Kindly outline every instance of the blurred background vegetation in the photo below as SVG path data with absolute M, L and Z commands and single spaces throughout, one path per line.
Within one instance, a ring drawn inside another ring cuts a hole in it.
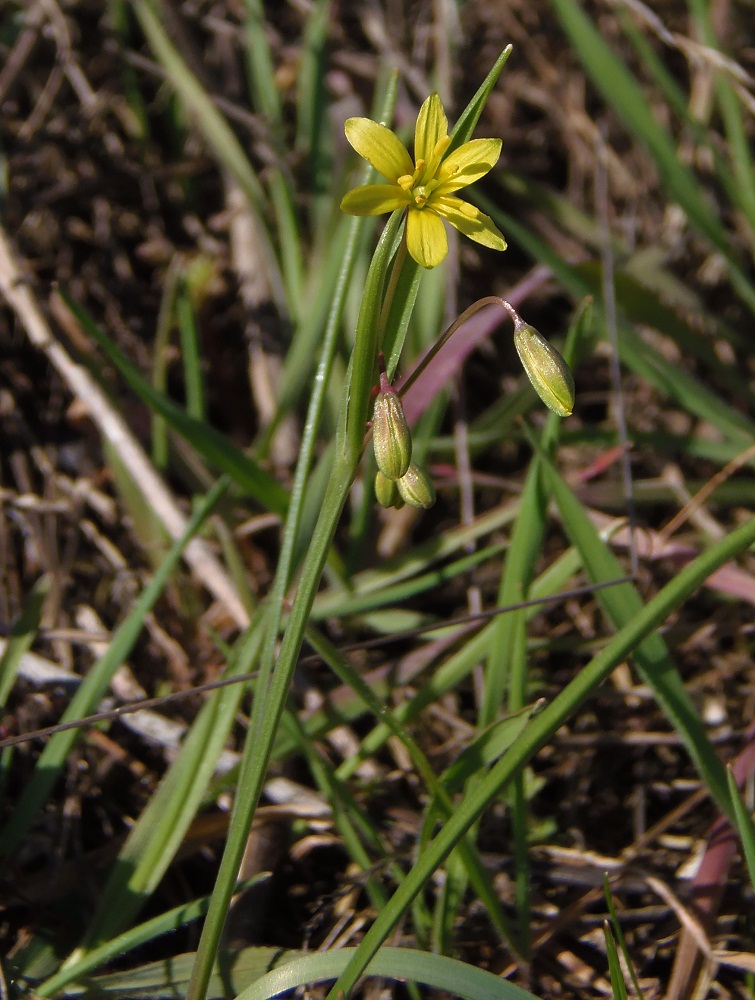
M 345 219 L 337 205 L 360 168 L 342 133 L 346 117 L 377 114 L 394 71 L 398 81 L 393 126 L 409 141 L 420 102 L 437 89 L 453 123 L 507 44 L 514 47 L 475 133 L 504 139 L 500 165 L 470 192 L 509 240 L 505 255 L 452 239 L 449 259 L 421 277 L 400 373 L 477 297 L 500 294 L 573 359 L 576 411 L 557 429 L 522 376 L 505 314 L 481 313 L 411 399 L 415 447 L 433 473 L 440 499 L 430 513 L 376 508 L 368 459 L 352 490 L 312 613 L 308 642 L 277 737 L 262 805 L 247 839 L 243 891 L 229 915 L 213 995 L 236 995 L 285 954 L 356 946 L 442 822 L 445 801 L 460 803 L 517 737 L 538 697 L 551 702 L 688 564 L 752 522 L 755 452 L 755 10 L 748 0 L 373 2 L 222 0 L 6 0 L 0 7 L 0 585 L 2 738 L 148 697 L 183 696 L 135 714 L 1 750 L 3 905 L 0 952 L 9 995 L 183 996 L 222 849 L 252 700 L 241 683 L 208 697 L 197 686 L 255 670 L 300 450 L 313 450 L 292 566 L 302 559 L 321 501 L 365 277 L 380 226 Z M 535 750 L 505 793 L 491 796 L 469 839 L 427 883 L 390 942 L 461 959 L 547 997 L 622 993 L 611 944 L 625 948 L 645 996 L 754 996 L 754 863 L 720 815 L 737 822 L 745 845 L 752 828 L 729 801 L 722 760 L 752 796 L 755 699 L 753 557 L 745 544 L 696 591 L 676 593 L 647 646 L 636 639 L 607 681 Z M 320 422 L 306 423 L 321 350 L 334 338 Z M 548 601 L 473 630 L 451 621 L 528 599 Z M 605 939 L 604 873 L 610 875 L 614 928 Z M 378 978 L 363 991 L 413 992 Z M 592 585 L 628 575 L 633 581 L 595 592 Z M 533 441 L 553 460 L 532 468 Z M 193 542 L 176 546 L 192 517 Z

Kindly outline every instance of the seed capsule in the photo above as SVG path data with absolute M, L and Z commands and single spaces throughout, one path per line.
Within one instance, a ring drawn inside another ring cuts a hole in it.
M 568 416 L 572 413 L 575 399 L 575 388 L 572 374 L 565 360 L 555 348 L 534 328 L 520 321 L 515 324 L 514 340 L 517 351 L 528 378 L 544 404 L 554 412 L 563 417 Z
M 397 481 L 389 479 L 378 470 L 375 480 L 375 497 L 382 506 L 388 508 L 392 507 L 399 508 L 403 506 L 404 502 L 399 492 Z
M 412 445 L 411 435 L 404 414 L 400 398 L 382 372 L 380 391 L 375 400 L 373 416 L 373 446 L 377 464 L 381 473 L 389 480 L 398 480 L 406 473 L 411 461 Z
M 415 464 L 410 464 L 406 474 L 396 482 L 402 499 L 409 505 L 416 508 L 428 509 L 432 507 L 436 499 L 436 493 L 432 482 L 428 475 Z

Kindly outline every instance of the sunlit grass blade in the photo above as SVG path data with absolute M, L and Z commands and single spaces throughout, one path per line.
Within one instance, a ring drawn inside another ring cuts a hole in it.
M 355 588 L 352 592 L 342 594 L 322 593 L 323 601 L 316 604 L 313 610 L 312 621 L 319 621 L 336 613 L 340 618 L 350 615 L 357 615 L 402 602 L 413 596 L 430 591 L 447 581 L 452 580 L 500 554 L 504 547 L 503 542 L 480 549 L 467 556 L 392 585 L 387 574 L 384 585 L 364 593 Z
M 508 45 L 501 53 L 475 94 L 457 120 L 451 132 L 452 140 L 449 150 L 453 150 L 471 138 L 487 101 L 495 86 L 499 77 L 513 50 L 512 46 Z
M 170 40 L 161 22 L 159 5 L 152 0 L 132 0 L 132 5 L 155 56 L 164 68 L 173 87 L 221 164 L 228 170 L 243 191 L 253 212 L 258 236 L 261 246 L 260 263 L 265 268 L 273 299 L 284 313 L 287 309 L 286 297 L 276 251 L 265 221 L 266 199 L 264 191 L 246 155 L 232 130 Z
M 80 325 L 106 355 L 135 393 L 154 411 L 164 417 L 169 426 L 180 434 L 206 459 L 231 477 L 266 509 L 278 513 L 284 512 L 288 502 L 288 493 L 271 475 L 233 446 L 225 436 L 203 421 L 196 420 L 189 416 L 179 407 L 157 392 L 91 319 L 88 314 L 65 293 L 60 291 L 63 300 Z
M 209 904 L 209 895 L 190 903 L 183 904 L 148 920 L 109 940 L 104 944 L 88 952 L 86 956 L 36 987 L 33 992 L 39 997 L 53 997 L 65 987 L 86 977 L 101 966 L 165 935 L 171 933 L 204 916 Z M 236 885 L 237 892 L 244 892 L 269 878 L 270 873 L 263 873 Z
M 617 946 L 609 922 L 604 920 L 603 928 L 604 938 L 608 962 L 609 975 L 612 989 L 612 993 L 614 1000 L 627 1000 L 627 991 L 621 967 Z
M 636 996 L 640 999 L 643 995 L 634 966 L 629 953 L 625 936 L 620 923 L 614 902 L 609 879 L 607 874 L 604 879 L 604 895 L 610 918 L 610 926 L 613 932 L 612 941 L 617 944 L 629 973 Z M 622 983 L 624 983 L 623 970 L 619 967 Z M 611 933 L 606 927 L 606 934 Z M 619 957 L 617 953 L 616 958 L 618 963 Z
M 723 765 L 710 742 L 704 726 L 686 690 L 685 686 L 660 634 L 654 634 L 647 637 L 632 653 L 633 660 L 644 681 L 650 687 L 667 718 L 681 739 L 712 795 L 725 813 L 731 815 L 731 807 Z M 546 463 L 544 469 L 547 481 L 560 511 L 564 528 L 581 554 L 588 576 L 596 583 L 623 576 L 623 568 L 608 546 L 601 539 L 582 506 L 552 466 Z M 641 613 L 643 602 L 633 583 L 625 583 L 596 591 L 596 599 L 617 630 L 626 627 Z
M 531 993 L 489 972 L 448 957 L 400 948 L 381 948 L 365 970 L 367 974 L 395 981 L 410 980 L 468 1000 L 536 1000 Z M 239 995 L 236 1000 L 265 1000 L 296 987 L 331 980 L 339 976 L 356 954 L 357 949 L 345 948 L 308 956 L 290 963 L 270 973 Z
M 171 863 L 201 805 L 236 716 L 240 702 L 245 693 L 245 685 L 239 684 L 224 688 L 212 694 L 197 715 L 177 757 L 171 765 L 120 850 L 81 947 L 70 956 L 66 964 L 73 964 L 91 949 L 120 933 L 153 893 Z M 254 669 L 261 643 L 265 612 L 261 610 L 231 658 L 227 671 L 228 676 L 247 674 Z
M 280 94 L 275 77 L 275 69 L 267 35 L 264 12 L 261 0 L 244 0 L 245 63 L 252 106 L 264 121 L 269 132 L 271 144 L 282 160 L 285 139 Z M 300 229 L 296 209 L 296 193 L 293 178 L 281 163 L 269 169 L 269 186 L 271 199 L 276 215 L 281 267 L 292 317 L 298 321 L 307 313 L 303 311 L 302 288 L 304 267 Z
M 726 257 L 731 284 L 751 311 L 755 313 L 755 286 L 747 276 L 724 227 L 708 206 L 697 179 L 690 169 L 679 161 L 674 144 L 669 135 L 654 116 L 636 79 L 608 46 L 588 16 L 574 0 L 551 0 L 552 5 L 587 74 L 604 98 L 616 111 L 634 136 L 649 152 L 669 196 L 681 206 L 693 224 Z
M 144 619 L 154 605 L 178 563 L 187 544 L 195 535 L 227 488 L 227 480 L 221 479 L 198 505 L 187 526 L 187 530 L 174 545 L 139 598 L 131 612 L 113 636 L 107 650 L 89 672 L 74 695 L 60 721 L 66 722 L 79 719 L 93 711 L 106 689 L 114 673 L 131 651 L 144 625 Z M 51 738 L 39 757 L 33 776 L 24 790 L 14 812 L 0 834 L 0 852 L 6 856 L 14 852 L 48 798 L 53 786 L 61 774 L 70 753 L 80 734 L 76 729 L 58 733 Z
M 194 309 L 186 283 L 182 281 L 178 285 L 176 303 L 176 315 L 181 347 L 181 356 L 186 396 L 186 409 L 188 416 L 199 422 L 205 422 L 205 393 L 199 340 Z
M 330 0 L 316 0 L 311 9 L 305 30 L 297 89 L 297 125 L 296 148 L 309 170 L 309 187 L 312 194 L 310 215 L 312 232 L 319 233 L 324 230 L 335 202 L 332 181 L 333 142 L 330 129 L 323 124 L 329 121 L 328 97 L 326 75 L 328 70 L 327 47 L 332 5 Z
M 185 997 L 196 957 L 194 951 L 144 964 L 134 968 L 92 977 L 83 985 L 71 984 L 58 996 L 63 997 L 89 997 L 93 995 L 110 1000 L 180 1000 Z M 268 946 L 258 946 L 240 949 L 223 949 L 212 971 L 208 989 L 211 997 L 236 996 L 279 964 L 286 964 L 301 957 L 303 952 Z
M 737 528 L 685 567 L 634 616 L 548 705 L 532 719 L 522 735 L 479 785 L 463 800 L 438 834 L 429 844 L 385 909 L 379 914 L 353 957 L 328 996 L 328 1000 L 334 1000 L 351 990 L 392 929 L 435 870 L 495 797 L 499 795 L 512 779 L 622 661 L 664 622 L 669 614 L 682 604 L 714 571 L 755 543 L 755 517 Z
M 744 802 L 733 775 L 731 768 L 727 768 L 727 780 L 733 806 L 735 826 L 738 832 L 742 844 L 745 862 L 751 886 L 755 889 L 755 825 L 753 821 L 752 810 L 747 807 Z
M 14 624 L 7 641 L 3 641 L 0 659 L 0 710 L 4 707 L 15 682 L 21 658 L 30 649 L 39 628 L 43 606 L 50 590 L 51 582 L 50 577 L 42 577 L 32 589 L 25 601 L 22 613 Z
M 269 127 L 277 130 L 281 128 L 282 120 L 280 93 L 275 80 L 275 71 L 267 35 L 267 25 L 262 0 L 244 0 L 245 19 L 244 23 L 246 66 L 249 88 L 254 106 L 263 114 Z
M 156 321 L 152 351 L 151 382 L 153 387 L 158 394 L 165 396 L 167 389 L 169 346 L 175 318 L 175 302 L 180 280 L 181 265 L 178 257 L 174 257 L 167 270 L 163 284 L 159 308 Z M 157 413 L 152 414 L 152 432 L 151 453 L 153 464 L 163 474 L 167 468 L 169 451 L 168 431 L 165 419 Z
M 755 237 L 755 161 L 743 106 L 725 74 L 718 68 L 715 72 L 715 83 L 716 95 L 724 124 L 737 193 L 736 203 L 741 207 L 749 222 L 751 237 Z M 698 0 L 686 0 L 699 36 L 714 52 L 720 49 L 712 21 L 711 12 L 707 4 Z

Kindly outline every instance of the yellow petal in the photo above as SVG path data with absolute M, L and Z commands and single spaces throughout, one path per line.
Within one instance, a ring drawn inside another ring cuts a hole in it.
M 487 174 L 496 163 L 500 155 L 502 144 L 500 139 L 478 139 L 465 143 L 449 155 L 442 163 L 437 175 L 440 182 L 436 191 L 439 195 L 449 194 L 476 181 Z
M 426 268 L 433 268 L 444 259 L 448 251 L 447 236 L 441 219 L 434 212 L 427 210 L 410 209 L 407 216 L 406 230 L 408 251 L 413 259 L 422 266 Z
M 394 211 L 405 206 L 409 203 L 409 198 L 403 190 L 395 185 L 366 185 L 351 190 L 342 198 L 340 209 L 347 214 L 358 216 L 372 216 Z
M 506 241 L 491 219 L 474 206 L 456 197 L 445 195 L 437 198 L 434 194 L 430 202 L 432 209 L 449 222 L 458 230 L 467 237 L 485 246 L 502 251 L 507 247 Z
M 433 93 L 425 101 L 421 107 L 416 124 L 414 153 L 416 163 L 421 160 L 428 162 L 431 158 L 436 146 L 437 142 L 448 134 L 448 122 L 438 93 Z
M 345 135 L 352 147 L 380 173 L 388 179 L 394 182 L 402 175 L 414 173 L 414 165 L 405 147 L 398 137 L 388 128 L 367 118 L 350 118 L 345 123 Z

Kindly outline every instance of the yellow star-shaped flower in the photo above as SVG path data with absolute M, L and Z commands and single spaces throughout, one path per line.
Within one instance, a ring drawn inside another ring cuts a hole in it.
M 420 108 L 415 131 L 415 163 L 397 135 L 386 127 L 367 118 L 349 118 L 345 124 L 345 134 L 351 146 L 391 183 L 361 186 L 347 193 L 340 204 L 343 212 L 359 216 L 370 216 L 407 208 L 406 233 L 408 251 L 414 260 L 425 268 L 432 268 L 441 262 L 449 251 L 443 218 L 467 237 L 485 246 L 499 250 L 506 250 L 506 241 L 491 219 L 474 206 L 452 194 L 486 175 L 498 160 L 502 144 L 500 139 L 479 139 L 466 142 L 446 156 L 452 139 L 448 134 L 448 122 L 439 96 L 433 92 Z

